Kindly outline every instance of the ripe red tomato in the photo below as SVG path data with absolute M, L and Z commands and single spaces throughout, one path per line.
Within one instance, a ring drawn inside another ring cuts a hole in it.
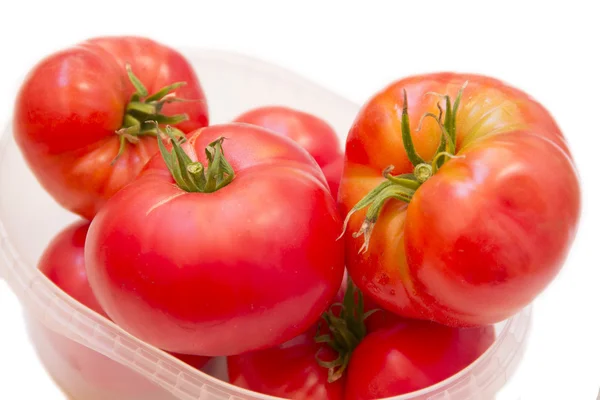
M 101 354 L 66 337 L 49 329 L 34 317 L 28 317 L 28 323 L 32 340 L 46 368 L 63 390 L 78 398 L 93 399 L 119 398 L 136 399 L 145 399 L 164 398 L 164 393 L 144 377 Z M 84 261 L 84 245 L 90 222 L 80 221 L 72 224 L 55 236 L 42 255 L 38 265 L 41 272 L 66 293 L 87 307 L 102 315 L 107 317 L 94 295 L 88 281 Z M 177 358 L 194 367 L 200 369 L 209 361 L 210 357 L 193 356 L 173 354 Z
M 494 341 L 494 328 L 490 326 L 474 328 L 454 328 L 427 321 L 407 320 L 380 309 L 365 320 L 346 318 L 341 330 L 345 331 L 343 338 L 356 337 L 358 343 L 348 351 L 348 360 L 334 367 L 333 372 L 339 371 L 339 375 L 329 376 L 326 368 L 317 359 L 331 362 L 340 355 L 329 346 L 315 341 L 316 328 L 282 345 L 269 349 L 228 357 L 228 369 L 230 382 L 238 386 L 268 395 L 295 399 L 352 400 L 385 398 L 412 392 L 436 384 L 462 370 L 484 353 Z M 361 325 L 364 333 L 355 333 L 356 327 Z M 332 332 L 336 329 L 332 327 L 328 332 Z
M 431 386 L 452 376 L 467 367 L 485 352 L 493 343 L 495 336 L 493 326 L 470 328 L 454 328 L 427 321 L 405 320 L 393 326 L 383 328 L 368 334 L 353 352 L 347 371 L 345 391 L 345 400 L 366 400 L 391 397 L 412 392 Z
M 204 355 L 230 355 L 280 344 L 308 329 L 325 309 L 339 287 L 344 272 L 343 243 L 336 240 L 341 228 L 341 221 L 322 173 L 315 161 L 296 144 L 264 129 L 246 124 L 228 124 L 203 128 L 190 135 L 182 147 L 178 143 L 170 153 L 165 149 L 151 160 L 137 179 L 109 200 L 93 221 L 86 247 L 86 263 L 91 285 L 102 306 L 117 323 L 136 336 L 158 347 L 181 353 Z
M 545 109 L 524 93 L 494 79 L 475 75 L 444 73 L 411 77 L 394 83 L 376 95 L 362 108 L 349 133 L 346 148 L 346 163 L 339 193 L 341 215 L 347 215 L 346 256 L 348 272 L 359 288 L 385 308 L 403 316 L 426 319 L 453 326 L 467 326 L 491 324 L 512 316 L 535 298 L 558 273 L 575 235 L 580 211 L 580 189 L 574 164 L 561 131 Z M 461 87 L 468 81 L 461 98 Z
M 207 107 L 204 93 L 192 68 L 184 57 L 174 50 L 148 39 L 133 37 L 109 37 L 89 40 L 54 54 L 43 60 L 30 72 L 21 88 L 16 101 L 13 125 L 15 138 L 28 164 L 40 183 L 62 206 L 88 219 L 92 218 L 107 199 L 133 179 L 157 149 L 154 125 L 144 122 L 149 119 L 174 125 L 184 133 L 208 125 Z M 141 86 L 135 88 L 126 68 L 127 64 L 147 89 L 147 94 Z M 182 102 L 176 99 L 195 100 Z
M 43 253 L 39 261 L 38 267 L 41 272 L 66 293 L 79 302 L 89 308 L 101 315 L 107 317 L 93 293 L 88 280 L 84 260 L 84 246 L 90 223 L 87 221 L 79 221 L 72 224 L 57 234 L 49 244 Z
M 289 399 L 331 400 L 344 400 L 345 377 L 328 384 L 328 370 L 318 364 L 315 358 L 318 352 L 321 358 L 331 360 L 336 359 L 336 353 L 331 349 L 315 342 L 314 338 L 316 331 L 313 329 L 279 346 L 269 349 L 227 357 L 229 381 L 234 385 L 268 395 Z
M 247 123 L 263 127 L 293 140 L 310 153 L 321 167 L 325 175 L 332 194 L 336 197 L 343 168 L 343 157 L 341 153 L 339 140 L 333 128 L 323 120 L 311 114 L 283 106 L 269 106 L 253 109 L 235 118 L 236 122 Z

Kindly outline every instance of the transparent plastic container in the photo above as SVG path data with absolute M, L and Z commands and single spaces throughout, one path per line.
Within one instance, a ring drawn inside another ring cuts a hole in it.
M 116 400 L 213 400 L 270 399 L 274 398 L 238 388 L 221 380 L 226 378 L 225 359 L 216 359 L 202 372 L 137 339 L 104 318 L 71 299 L 36 269 L 37 260 L 52 237 L 77 217 L 62 209 L 43 190 L 25 164 L 8 127 L 3 134 L 0 143 L 0 276 L 4 278 L 22 303 L 31 341 L 47 371 L 70 399 L 85 400 L 107 399 Z M 209 50 L 183 50 L 185 54 L 195 67 L 206 91 L 213 123 L 225 122 L 252 107 L 271 104 L 285 105 L 313 113 L 326 119 L 343 139 L 358 110 L 357 105 L 284 69 L 241 55 Z M 531 308 L 526 308 L 516 316 L 495 326 L 497 339 L 491 348 L 470 366 L 454 376 L 436 385 L 423 390 L 394 398 L 398 400 L 453 400 L 492 399 L 513 374 L 524 350 L 531 317 Z

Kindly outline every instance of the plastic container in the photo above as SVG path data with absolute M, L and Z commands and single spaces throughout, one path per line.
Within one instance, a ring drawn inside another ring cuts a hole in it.
M 15 143 L 9 126 L 3 134 L 0 144 L 0 274 L 8 283 L 22 303 L 31 339 L 45 368 L 69 398 L 89 400 L 103 399 L 120 400 L 164 400 L 168 399 L 207 400 L 274 399 L 238 388 L 222 381 L 216 377 L 226 378 L 224 359 L 215 359 L 204 373 L 139 340 L 67 296 L 36 269 L 37 259 L 54 234 L 77 218 L 61 208 L 45 193 L 25 164 Z M 344 137 L 358 110 L 357 105 L 284 69 L 240 55 L 208 50 L 182 51 L 195 67 L 206 90 L 213 123 L 226 122 L 251 107 L 272 104 L 288 105 L 323 117 Z M 465 370 L 434 386 L 396 399 L 462 400 L 494 398 L 513 373 L 522 355 L 530 322 L 531 310 L 527 308 L 511 319 L 496 325 L 497 340 L 489 350 Z

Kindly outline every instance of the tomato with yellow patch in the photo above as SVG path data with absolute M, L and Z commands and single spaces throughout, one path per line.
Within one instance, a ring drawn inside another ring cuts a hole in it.
M 552 280 L 560 270 L 575 236 L 580 212 L 580 188 L 574 162 L 561 130 L 545 108 L 525 93 L 498 80 L 478 75 L 440 73 L 412 77 L 395 82 L 377 94 L 364 105 L 352 126 L 347 140 L 345 164 L 338 201 L 347 223 L 345 231 L 347 269 L 357 286 L 386 309 L 407 317 L 426 319 L 453 326 L 469 326 L 495 323 L 515 314 L 534 299 Z

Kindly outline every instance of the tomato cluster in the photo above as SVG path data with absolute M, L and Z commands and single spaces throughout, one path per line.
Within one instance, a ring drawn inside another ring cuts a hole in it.
M 36 178 L 58 203 L 85 219 L 62 231 L 50 244 L 40 261 L 38 268 L 69 295 L 141 339 L 199 368 L 212 356 L 227 356 L 230 383 L 262 393 L 293 399 L 372 399 L 412 392 L 438 383 L 467 367 L 490 347 L 494 340 L 493 324 L 510 317 L 531 302 L 557 275 L 573 241 L 579 218 L 580 192 L 577 174 L 565 138 L 547 110 L 526 94 L 502 82 L 484 76 L 446 73 L 421 75 L 396 81 L 367 101 L 352 124 L 343 152 L 335 132 L 324 120 L 299 110 L 272 105 L 247 111 L 228 124 L 209 125 L 208 106 L 200 81 L 186 59 L 173 49 L 142 37 L 111 37 L 90 40 L 42 60 L 28 75 L 18 96 L 14 116 L 14 137 Z

